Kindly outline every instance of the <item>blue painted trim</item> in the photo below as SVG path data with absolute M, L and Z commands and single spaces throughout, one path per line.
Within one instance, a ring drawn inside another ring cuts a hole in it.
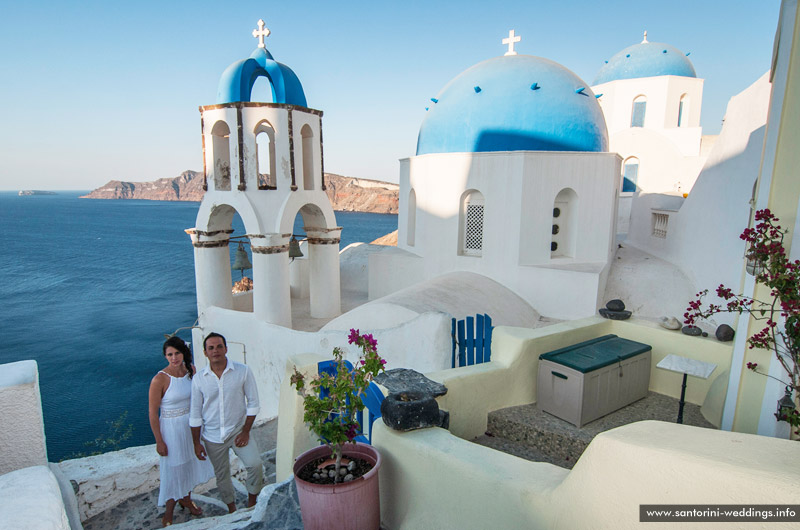
M 459 366 L 466 366 L 466 350 L 465 327 L 465 320 L 459 320 L 457 324 L 458 330 L 458 350 L 459 348 L 458 358 Z
M 457 345 L 456 336 L 456 319 L 452 317 L 451 322 L 451 335 L 452 341 L 451 364 L 451 368 L 456 368 L 456 343 Z
M 485 339 L 486 349 L 486 353 L 484 359 L 485 362 L 491 362 L 491 345 L 493 329 L 492 320 L 490 316 L 485 314 L 485 318 L 486 334 Z
M 483 315 L 477 314 L 475 318 L 476 324 L 475 330 L 476 334 L 476 340 L 475 338 L 476 347 L 475 360 L 476 364 L 484 363 L 484 332 L 485 320 Z
M 475 318 L 470 316 L 466 318 L 466 329 L 467 337 L 466 335 L 467 358 L 467 365 L 475 365 L 475 352 L 474 329 L 475 329 L 474 322 Z

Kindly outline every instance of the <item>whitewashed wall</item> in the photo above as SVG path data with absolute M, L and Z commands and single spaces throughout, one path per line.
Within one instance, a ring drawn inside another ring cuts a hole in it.
M 202 352 L 203 337 L 213 331 L 225 335 L 228 345 L 228 358 L 238 362 L 244 362 L 253 370 L 257 381 L 261 408 L 257 422 L 276 417 L 278 412 L 278 398 L 283 379 L 287 359 L 291 356 L 304 353 L 318 353 L 332 359 L 333 348 L 338 346 L 344 350 L 351 361 L 357 359 L 358 350 L 347 342 L 348 332 L 338 330 L 309 333 L 269 324 L 259 320 L 252 314 L 211 307 L 201 315 L 199 325 L 202 329 L 193 329 L 193 348 L 195 361 L 199 370 L 208 363 Z M 416 369 L 421 372 L 442 369 L 449 366 L 451 342 L 450 334 L 451 316 L 441 313 L 427 313 L 396 327 L 385 329 L 372 329 L 360 327 L 361 333 L 372 333 L 378 341 L 378 351 L 387 361 L 386 369 L 403 367 Z
M 686 126 L 680 129 L 699 128 L 702 107 L 703 79 L 678 76 L 659 76 L 653 77 L 617 80 L 591 87 L 595 94 L 603 94 L 599 99 L 610 135 L 630 127 L 634 99 L 643 94 L 647 99 L 644 128 L 663 129 L 677 127 L 679 104 L 682 95 L 687 94 L 690 102 L 684 108 L 684 112 L 688 112 Z M 688 151 L 687 155 L 694 154 Z
M 741 280 L 744 245 L 738 236 L 748 225 L 753 184 L 759 173 L 770 87 L 766 75 L 731 100 L 728 106 L 724 126 L 704 169 L 687 199 L 654 194 L 642 194 L 633 202 L 631 226 L 626 243 L 655 255 L 678 266 L 699 290 L 706 288 L 713 289 L 721 283 L 738 288 Z M 669 218 L 666 238 L 654 237 L 652 227 L 653 208 L 678 211 L 667 213 Z M 725 316 L 721 316 L 718 322 L 726 322 Z
M 541 314 L 557 318 L 577 318 L 595 314 L 598 297 L 604 290 L 605 269 L 614 247 L 617 196 L 619 192 L 620 158 L 612 153 L 526 152 L 429 154 L 401 160 L 398 251 L 370 256 L 370 300 L 454 270 L 474 272 L 495 280 L 518 294 Z M 577 195 L 575 242 L 575 253 L 569 257 L 551 258 L 550 245 L 552 234 L 554 200 L 560 191 L 569 188 Z M 485 199 L 482 254 L 478 257 L 459 253 L 461 200 L 466 190 L 478 190 Z M 408 193 L 413 188 L 416 194 L 415 245 L 408 245 Z
M 0 527 L 5 529 L 46 530 L 70 530 L 70 526 L 58 483 L 55 477 L 50 471 L 46 465 L 38 465 L 14 471 L 0 476 Z
M 0 475 L 30 466 L 47 465 L 47 455 L 37 367 L 36 361 L 26 360 L 0 365 L 0 416 L 2 423 L 0 430 Z

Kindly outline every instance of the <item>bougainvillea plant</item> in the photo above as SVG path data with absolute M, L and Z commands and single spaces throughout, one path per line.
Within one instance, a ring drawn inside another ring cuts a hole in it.
M 336 481 L 342 480 L 339 474 L 344 444 L 354 443 L 359 431 L 359 425 L 356 419 L 356 414 L 364 409 L 360 396 L 367 388 L 374 377 L 383 370 L 386 361 L 380 357 L 377 351 L 377 340 L 370 334 L 361 335 L 357 329 L 351 329 L 348 338 L 348 342 L 357 346 L 361 351 L 360 359 L 351 370 L 344 361 L 344 352 L 338 347 L 334 348 L 333 355 L 336 365 L 336 374 L 324 373 L 308 381 L 296 368 L 290 379 L 291 384 L 303 398 L 304 410 L 304 421 L 321 442 L 328 446 L 335 461 Z
M 774 352 L 789 381 L 779 379 L 791 393 L 800 391 L 800 260 L 789 261 L 782 241 L 787 231 L 778 224 L 779 220 L 767 209 L 755 212 L 756 227 L 745 229 L 740 238 L 748 244 L 747 254 L 748 268 L 752 268 L 756 282 L 770 289 L 769 299 L 765 301 L 737 294 L 723 285 L 717 286 L 716 295 L 724 301 L 724 305 L 709 304 L 704 307 L 703 298 L 708 294 L 708 290 L 701 291 L 695 300 L 690 303 L 684 316 L 686 325 L 695 325 L 699 320 L 706 319 L 718 313 L 748 313 L 753 319 L 764 321 L 764 327 L 747 339 L 749 347 L 770 350 Z M 800 435 L 800 412 L 795 408 L 791 413 L 778 417 L 778 421 L 787 421 L 795 431 L 795 435 Z M 757 363 L 747 362 L 747 369 L 771 378 L 767 373 L 761 370 Z

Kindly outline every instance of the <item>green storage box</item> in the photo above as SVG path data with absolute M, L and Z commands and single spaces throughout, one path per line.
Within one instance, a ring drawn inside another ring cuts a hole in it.
M 650 374 L 651 349 L 649 345 L 611 335 L 607 335 L 540 355 L 537 382 L 537 403 L 540 409 L 574 424 L 578 427 L 645 397 L 648 391 Z

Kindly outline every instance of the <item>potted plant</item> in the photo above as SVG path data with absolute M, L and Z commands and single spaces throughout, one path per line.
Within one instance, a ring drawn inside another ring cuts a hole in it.
M 767 209 L 755 212 L 756 227 L 745 229 L 740 238 L 749 244 L 746 255 L 748 272 L 754 275 L 757 283 L 771 289 L 768 300 L 761 300 L 737 294 L 722 284 L 717 287 L 716 295 L 725 301 L 724 305 L 709 304 L 705 307 L 702 300 L 709 290 L 701 291 L 690 304 L 685 315 L 685 324 L 693 325 L 700 319 L 705 319 L 717 313 L 746 313 L 755 320 L 764 320 L 764 328 L 747 338 L 749 347 L 770 350 L 774 353 L 788 380 L 779 379 L 786 387 L 786 397 L 780 402 L 776 417 L 778 421 L 787 421 L 791 427 L 791 436 L 795 439 L 800 439 L 800 358 L 800 260 L 790 261 L 783 245 L 784 235 L 788 232 L 778 225 L 778 219 Z M 760 370 L 757 363 L 748 362 L 746 368 L 768 377 L 773 377 Z M 790 398 L 794 392 L 794 407 Z
M 369 334 L 360 335 L 359 330 L 351 329 L 347 341 L 361 349 L 360 360 L 353 366 L 344 359 L 344 352 L 338 347 L 333 350 L 335 370 L 326 371 L 309 381 L 296 369 L 289 381 L 303 398 L 304 422 L 323 444 L 298 456 L 294 465 L 294 471 L 304 526 L 307 530 L 338 528 L 377 530 L 380 525 L 378 474 L 381 461 L 379 453 L 370 445 L 354 441 L 360 428 L 356 417 L 364 408 L 361 398 L 375 376 L 384 368 L 385 362 L 377 352 L 377 341 Z

